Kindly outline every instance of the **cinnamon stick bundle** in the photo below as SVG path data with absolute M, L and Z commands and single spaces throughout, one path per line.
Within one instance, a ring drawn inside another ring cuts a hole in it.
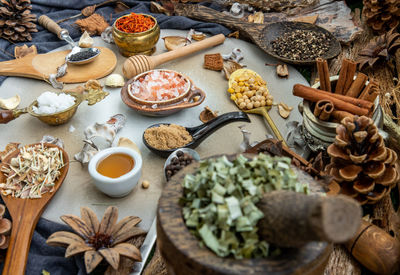
M 317 102 L 320 100 L 330 100 L 334 105 L 336 109 L 346 111 L 352 114 L 357 115 L 363 115 L 367 116 L 373 109 L 373 104 L 370 102 L 341 95 L 339 95 L 316 89 L 300 84 L 296 84 L 293 88 L 293 95 L 301 97 L 312 102 Z M 372 104 L 370 108 L 361 107 L 368 104 Z
M 356 79 L 353 82 L 348 90 L 345 94 L 347 96 L 351 97 L 358 98 L 358 97 L 363 89 L 368 79 L 368 76 L 360 72 L 357 75 Z
M 322 58 L 317 58 L 316 61 L 319 78 L 320 84 L 320 89 L 326 91 L 331 92 L 331 86 L 329 72 L 328 64 L 326 60 Z
M 335 92 L 337 94 L 345 94 L 351 85 L 353 81 L 354 76 L 356 69 L 357 63 L 349 59 L 345 58 L 343 60 L 339 76 L 339 78 L 336 85 Z

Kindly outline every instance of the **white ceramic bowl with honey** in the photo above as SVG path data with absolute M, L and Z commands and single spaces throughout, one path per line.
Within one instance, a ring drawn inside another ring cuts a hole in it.
M 137 184 L 141 176 L 142 164 L 142 158 L 140 154 L 133 149 L 122 147 L 111 147 L 97 153 L 90 161 L 88 167 L 89 174 L 90 174 L 96 187 L 101 191 L 111 197 L 122 197 L 128 195 Z M 133 160 L 133 166 L 131 163 Z

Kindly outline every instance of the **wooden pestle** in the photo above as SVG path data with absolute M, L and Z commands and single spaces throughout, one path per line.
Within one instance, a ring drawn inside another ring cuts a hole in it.
M 356 235 L 349 241 L 345 245 L 351 254 L 363 265 L 376 274 L 389 275 L 399 271 L 400 247 L 399 241 L 380 228 L 366 221 L 362 220 L 362 223 Z
M 342 243 L 351 239 L 357 232 L 360 227 L 361 222 L 362 212 L 360 205 L 353 199 L 343 195 L 333 196 L 307 195 L 300 193 L 285 191 L 274 191 L 264 194 L 262 199 L 257 205 L 265 216 L 258 224 L 260 237 L 267 242 L 275 244 L 281 247 L 300 247 L 309 242 L 314 241 L 325 241 L 335 243 Z
M 157 55 L 153 56 L 139 55 L 132 56 L 128 58 L 125 62 L 123 66 L 123 73 L 126 78 L 130 79 L 135 76 L 146 71 L 151 70 L 164 63 L 193 53 L 210 47 L 218 45 L 224 42 L 225 38 L 224 34 L 219 34 L 203 40 L 171 51 Z

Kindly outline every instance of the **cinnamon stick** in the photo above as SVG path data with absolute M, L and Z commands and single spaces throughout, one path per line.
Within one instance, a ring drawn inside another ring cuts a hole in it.
M 348 90 L 345 95 L 351 97 L 357 98 L 360 94 L 364 87 L 367 80 L 368 80 L 368 76 L 360 72 L 357 75 L 356 79 L 353 82 Z
M 378 84 L 376 81 L 372 80 L 371 80 L 361 93 L 359 97 L 361 99 L 366 100 L 372 102 L 374 102 L 379 93 L 378 88 Z
M 335 120 L 340 123 L 345 117 L 351 117 L 349 118 L 353 119 L 354 115 L 348 112 L 339 110 L 335 110 L 331 113 L 331 117 Z
M 346 111 L 356 115 L 368 115 L 372 109 L 369 108 L 364 108 L 344 100 L 350 99 L 354 102 L 361 101 L 360 99 L 351 98 L 347 96 L 338 95 L 317 89 L 312 88 L 301 84 L 296 84 L 293 88 L 293 95 L 301 97 L 312 102 L 317 102 L 320 100 L 326 99 L 332 101 L 336 109 Z M 342 99 L 337 98 L 337 96 L 340 96 Z M 364 102 L 371 103 L 366 101 Z M 373 108 L 373 103 L 372 106 Z
M 321 120 L 325 121 L 329 120 L 331 114 L 334 109 L 334 107 L 333 103 L 329 100 L 321 100 L 317 102 L 314 111 L 314 115 L 320 119 Z
M 346 59 L 343 59 L 341 68 L 338 80 L 336 85 L 335 92 L 337 94 L 345 94 L 345 93 L 349 88 L 350 87 L 353 80 L 356 69 L 357 63 L 349 59 L 345 58 Z
M 330 81 L 329 70 L 328 65 L 326 60 L 321 58 L 317 58 L 316 61 L 317 67 L 320 83 L 320 89 L 326 91 L 331 92 L 331 85 Z

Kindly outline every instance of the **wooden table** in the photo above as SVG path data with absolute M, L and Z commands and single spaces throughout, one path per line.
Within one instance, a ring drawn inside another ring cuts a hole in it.
M 0 125 L 0 148 L 4 148 L 8 142 L 19 142 L 23 144 L 28 144 L 40 141 L 43 135 L 51 135 L 62 139 L 71 160 L 76 153 L 80 151 L 83 145 L 82 138 L 84 129 L 89 125 L 95 122 L 106 122 L 110 116 L 120 113 L 127 117 L 127 124 L 119 133 L 115 141 L 120 137 L 128 137 L 138 145 L 142 153 L 144 163 L 142 179 L 150 180 L 150 189 L 142 189 L 139 184 L 129 195 L 123 198 L 111 198 L 100 192 L 93 184 L 86 167 L 77 162 L 72 162 L 66 180 L 45 211 L 43 217 L 53 221 L 60 222 L 59 217 L 64 214 L 71 214 L 80 215 L 80 206 L 87 206 L 93 209 L 100 218 L 108 205 L 118 206 L 120 218 L 129 215 L 135 215 L 142 218 L 141 226 L 144 230 L 148 230 L 156 213 L 157 203 L 164 185 L 163 168 L 165 160 L 151 153 L 143 144 L 141 140 L 143 132 L 149 125 L 160 122 L 171 122 L 187 126 L 195 126 L 201 123 L 198 117 L 204 107 L 208 106 L 213 110 L 218 110 L 220 114 L 237 110 L 226 91 L 228 85 L 222 73 L 203 69 L 203 57 L 205 53 L 230 53 L 233 48 L 238 47 L 243 51 L 245 57 L 242 63 L 259 73 L 267 82 L 268 87 L 276 102 L 284 102 L 295 108 L 288 120 L 284 120 L 278 114 L 275 106 L 270 112 L 271 116 L 284 136 L 287 132 L 285 124 L 290 120 L 302 121 L 297 108 L 300 99 L 292 96 L 292 86 L 296 83 L 308 85 L 305 79 L 293 67 L 289 68 L 290 75 L 288 79 L 281 79 L 276 76 L 275 67 L 263 65 L 267 63 L 277 63 L 275 60 L 250 43 L 234 39 L 227 39 L 224 44 L 183 59 L 177 60 L 163 65 L 162 67 L 179 71 L 189 76 L 195 84 L 206 92 L 207 97 L 204 103 L 194 108 L 183 111 L 165 118 L 157 118 L 141 116 L 130 109 L 123 103 L 120 97 L 120 89 L 105 89 L 111 94 L 101 102 L 91 107 L 84 103 L 79 107 L 77 113 L 67 124 L 55 127 L 46 125 L 29 115 L 25 115 L 6 125 Z M 240 152 L 239 144 L 242 140 L 242 135 L 238 127 L 244 123 L 233 123 L 219 130 L 203 142 L 197 149 L 201 157 L 225 153 L 230 154 Z M 27 106 L 43 92 L 56 90 L 44 81 L 23 78 L 9 77 L 0 88 L 0 97 L 5 98 L 18 94 L 22 97 L 21 107 Z M 255 115 L 250 115 L 252 123 L 245 126 L 252 133 L 251 141 L 259 141 L 264 140 L 266 135 L 271 133 L 264 123 L 263 118 Z M 116 52 L 118 60 L 117 66 L 114 72 L 122 74 L 122 65 L 125 60 L 119 53 L 115 45 L 107 45 L 98 36 L 95 40 L 95 46 L 101 46 L 110 48 Z M 186 36 L 187 31 L 167 30 L 161 30 L 161 37 L 169 35 L 179 35 Z M 162 38 L 157 45 L 157 54 L 165 51 Z M 74 132 L 68 132 L 71 125 L 75 128 Z M 67 45 L 60 49 L 68 49 Z M 101 79 L 101 84 L 106 80 Z

